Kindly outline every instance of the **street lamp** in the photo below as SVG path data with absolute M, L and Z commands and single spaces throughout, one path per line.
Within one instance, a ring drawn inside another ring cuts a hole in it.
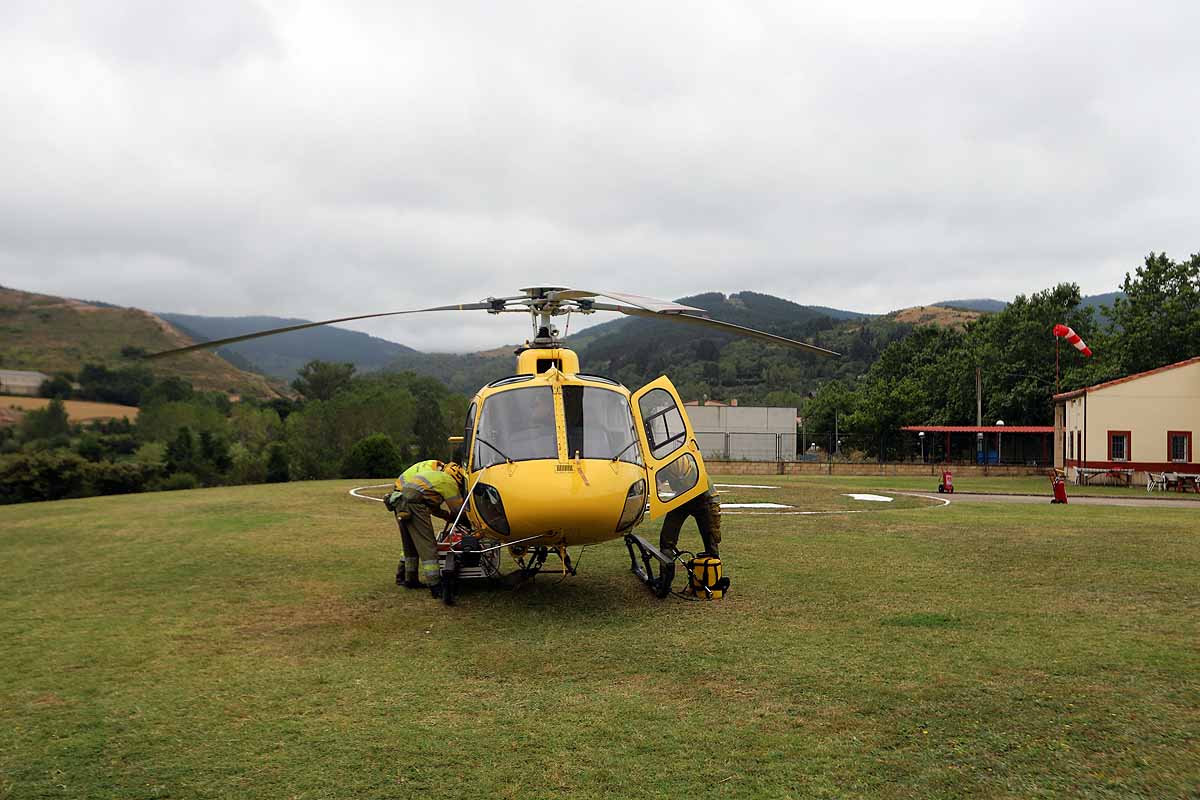
M 921 445 L 922 463 L 925 463 L 925 431 L 918 432 L 919 440 Z
M 1001 437 L 1002 435 L 1000 431 L 997 431 L 997 464 L 1002 464 L 1001 447 L 1002 442 Z M 996 427 L 1003 427 L 1005 423 L 1003 420 L 996 420 Z

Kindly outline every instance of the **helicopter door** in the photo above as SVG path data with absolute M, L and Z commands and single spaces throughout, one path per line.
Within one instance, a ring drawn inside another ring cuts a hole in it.
M 631 396 L 640 443 L 646 458 L 646 464 L 653 490 L 649 492 L 650 517 L 654 520 L 708 490 L 708 478 L 694 433 L 676 389 L 667 377 L 663 376 L 641 388 Z

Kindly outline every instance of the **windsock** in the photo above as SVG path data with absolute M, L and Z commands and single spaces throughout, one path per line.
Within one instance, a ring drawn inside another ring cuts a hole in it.
M 1062 324 L 1056 324 L 1053 329 L 1054 336 L 1064 338 L 1085 356 L 1091 356 L 1092 352 L 1088 346 L 1082 341 L 1080 336 L 1071 328 Z

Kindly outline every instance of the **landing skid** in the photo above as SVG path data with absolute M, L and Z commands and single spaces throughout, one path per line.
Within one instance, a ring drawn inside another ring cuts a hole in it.
M 656 547 L 637 534 L 627 534 L 624 538 L 631 561 L 631 572 L 660 598 L 664 598 L 670 593 L 671 585 L 674 575 L 674 559 L 667 556 Z
M 577 574 L 566 547 L 559 545 L 553 546 L 539 545 L 528 549 L 516 547 L 509 549 L 519 568 L 505 577 L 515 577 L 517 586 L 532 579 L 542 572 L 546 570 L 546 561 L 551 554 L 558 556 L 560 564 L 559 574 L 565 577 L 569 575 L 573 576 Z

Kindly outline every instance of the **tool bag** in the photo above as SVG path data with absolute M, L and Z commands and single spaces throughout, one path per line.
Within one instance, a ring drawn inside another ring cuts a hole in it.
M 687 562 L 690 578 L 687 593 L 696 597 L 706 599 L 720 599 L 729 588 L 729 579 L 722 576 L 722 561 L 717 557 L 702 553 L 694 558 Z M 705 591 L 705 586 L 712 594 Z

